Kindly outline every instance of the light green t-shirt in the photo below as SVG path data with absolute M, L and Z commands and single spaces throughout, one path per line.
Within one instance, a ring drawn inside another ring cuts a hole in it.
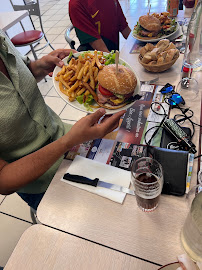
M 34 77 L 27 66 L 29 60 L 27 57 L 23 57 L 15 48 L 8 37 L 0 29 L 0 56 L 4 63 L 11 79 L 10 81 L 1 71 L 0 74 L 0 158 L 10 163 L 37 150 L 60 137 L 72 127 L 68 126 L 65 127 L 58 115 L 57 115 L 46 105 L 37 85 L 36 81 Z M 38 193 L 45 192 L 61 162 L 63 157 L 61 157 L 50 169 L 39 178 L 18 191 L 19 192 L 36 194 Z

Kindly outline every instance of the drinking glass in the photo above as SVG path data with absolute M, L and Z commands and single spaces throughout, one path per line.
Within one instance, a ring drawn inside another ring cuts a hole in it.
M 196 262 L 202 262 L 202 191 L 201 193 L 202 187 L 202 183 L 201 179 L 202 173 L 200 170 L 199 173 L 198 178 L 199 184 L 191 189 L 186 196 L 187 202 L 191 206 L 183 227 L 181 233 L 181 242 L 184 248 L 184 249 L 191 259 Z
M 184 53 L 185 51 L 185 47 L 187 32 L 190 19 L 191 18 L 184 18 L 182 21 L 181 27 L 183 35 L 183 39 L 182 37 L 183 41 L 182 39 L 183 46 L 180 50 L 181 53 Z
M 186 102 L 195 100 L 197 98 L 199 91 L 198 84 L 197 80 L 193 78 L 186 77 L 181 79 L 177 86 L 176 91 L 178 93 L 184 98 L 185 102 L 186 104 Z
M 162 191 L 163 183 L 163 172 L 161 164 L 155 160 L 151 158 L 147 157 L 142 157 L 134 162 L 132 166 L 131 172 L 132 176 L 131 179 L 132 185 L 135 191 L 136 198 L 137 204 L 141 210 L 142 210 L 146 212 L 150 212 L 154 210 L 158 206 L 160 195 Z
M 186 38 L 187 32 L 190 19 L 191 18 L 184 18 L 182 21 L 182 29 L 183 35 L 185 36 L 185 40 Z

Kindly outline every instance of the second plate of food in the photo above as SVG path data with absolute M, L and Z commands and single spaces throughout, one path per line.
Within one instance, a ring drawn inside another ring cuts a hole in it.
M 137 35 L 133 30 L 132 36 L 136 39 L 143 42 L 157 42 L 163 39 L 167 39 L 167 38 L 169 39 L 178 31 L 180 27 L 178 23 L 176 23 L 176 29 L 175 31 L 171 33 L 166 35 L 162 35 L 161 37 L 152 37 L 154 38 L 150 37 L 152 38 L 148 37 L 144 37 Z M 134 28 L 135 30 L 136 25 Z
M 108 67 L 104 65 L 104 61 L 110 63 L 110 59 L 114 58 L 114 54 L 103 53 L 103 58 L 101 53 L 92 51 L 86 52 L 79 52 L 74 54 L 68 68 L 67 59 L 68 61 L 69 57 L 64 58 L 63 61 L 65 65 L 65 68 L 55 67 L 53 74 L 53 83 L 55 88 L 58 93 L 63 99 L 67 103 L 74 108 L 87 113 L 92 113 L 99 109 L 99 106 L 94 100 L 92 104 L 88 105 L 88 100 L 84 100 L 86 104 L 82 103 L 85 98 L 83 91 L 90 90 L 97 85 L 97 81 L 96 74 L 100 71 L 98 67 L 99 65 L 103 65 L 106 67 Z M 130 65 L 123 60 L 124 59 L 119 59 L 119 64 L 123 65 L 132 70 L 135 75 L 137 82 L 133 95 L 134 96 L 140 93 L 140 82 L 135 72 Z M 135 101 L 134 99 L 132 102 L 122 107 L 120 106 L 115 106 L 111 109 L 106 108 L 106 114 L 112 114 L 117 112 L 123 109 L 127 109 L 132 106 Z M 89 70 L 89 75 L 87 71 L 85 71 L 89 68 L 85 67 L 90 63 L 87 64 L 86 62 L 90 62 L 95 60 L 95 64 L 93 65 L 93 69 Z M 91 81 L 88 77 L 90 74 L 95 77 Z M 92 95 L 87 95 L 87 99 L 92 99 Z M 75 94 L 79 93 L 79 97 L 75 98 Z M 82 67 L 78 67 L 78 63 L 81 63 Z M 78 68 L 81 72 L 76 74 Z M 80 61 L 76 60 L 80 57 Z M 68 92 L 73 93 L 72 96 Z M 89 90 L 88 84 L 91 88 Z M 69 92 L 68 90 L 71 88 Z
M 138 21 L 134 28 L 132 36 L 136 39 L 143 42 L 156 42 L 162 40 L 160 39 L 171 38 L 179 29 L 179 25 L 175 20 L 174 18 L 170 18 L 168 12 L 163 12 L 159 13 L 154 13 L 150 15 L 149 14 L 140 16 Z

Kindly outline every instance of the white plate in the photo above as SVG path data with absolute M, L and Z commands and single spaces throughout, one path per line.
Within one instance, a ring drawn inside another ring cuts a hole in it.
M 179 23 L 177 21 L 177 26 L 175 31 L 173 33 L 159 37 L 160 38 L 154 38 L 154 39 L 147 37 L 149 38 L 143 37 L 139 37 L 141 36 L 137 35 L 133 32 L 132 35 L 134 38 L 140 41 L 145 42 L 156 42 L 161 40 L 162 39 L 168 38 L 175 34 L 179 29 L 180 27 Z
M 53 77 L 52 75 L 53 81 L 53 83 L 55 88 L 58 93 L 63 99 L 66 102 L 71 106 L 74 107 L 74 108 L 87 113 L 92 113 L 99 109 L 92 108 L 93 111 L 87 111 L 83 104 L 81 104 L 76 100 L 72 102 L 70 102 L 67 96 L 60 91 L 59 86 L 59 82 L 54 80 L 57 74 L 61 69 L 60 67 L 56 66 L 53 72 Z M 125 65 L 131 69 L 135 73 L 137 80 L 137 85 L 135 89 L 134 94 L 135 95 L 140 93 L 140 81 L 135 72 L 131 67 L 131 66 L 121 59 L 119 59 L 119 62 L 120 64 L 125 63 Z M 132 105 L 135 101 L 121 108 L 113 110 L 106 109 L 106 114 L 112 114 L 120 111 L 124 109 L 127 109 L 132 106 Z M 75 53 L 74 56 L 77 57 L 84 52 L 77 52 L 79 53 Z M 69 57 L 67 57 L 63 59 L 63 61 L 66 65 L 67 58 Z M 105 55 L 108 53 L 104 53 Z M 96 103 L 95 104 L 96 106 Z

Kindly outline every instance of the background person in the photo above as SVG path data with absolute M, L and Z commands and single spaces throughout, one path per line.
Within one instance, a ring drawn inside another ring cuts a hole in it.
M 95 113 L 83 118 L 72 127 L 62 122 L 58 115 L 53 112 L 45 103 L 36 82 L 44 78 L 47 74 L 51 73 L 56 65 L 61 67 L 63 64 L 62 59 L 68 55 L 71 50 L 67 50 L 63 49 L 54 51 L 38 60 L 32 62 L 26 57 L 22 57 L 5 34 L 0 29 L 0 134 L 0 194 L 8 195 L 16 191 L 32 208 L 36 209 L 59 166 L 63 158 L 63 154 L 76 145 L 96 138 L 100 138 L 117 127 L 120 117 L 125 112 L 123 111 L 105 119 L 102 124 L 97 124 L 98 120 L 104 115 L 105 110 L 101 109 Z
M 120 31 L 126 40 L 132 30 L 129 27 L 120 5 L 118 0 L 93 0 L 70 0 L 69 5 L 69 12 L 70 18 L 75 29 L 76 33 L 81 45 L 79 46 L 78 51 L 91 50 L 98 50 L 108 52 L 112 50 L 119 50 L 119 33 Z

